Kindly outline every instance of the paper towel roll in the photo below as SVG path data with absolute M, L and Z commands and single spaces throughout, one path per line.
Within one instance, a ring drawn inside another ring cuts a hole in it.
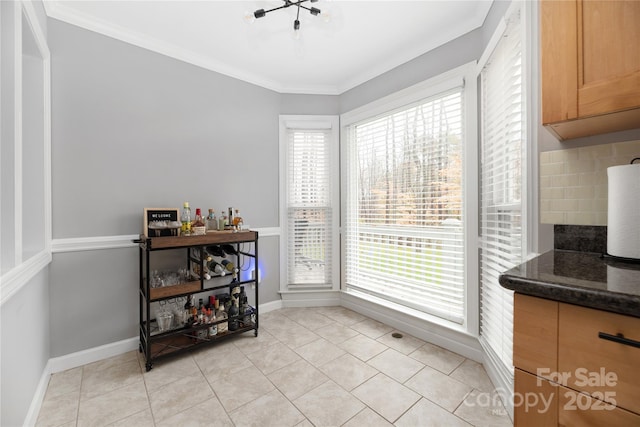
M 640 259 L 640 163 L 610 167 L 607 170 L 608 178 L 608 213 L 607 250 L 608 254 L 619 257 Z

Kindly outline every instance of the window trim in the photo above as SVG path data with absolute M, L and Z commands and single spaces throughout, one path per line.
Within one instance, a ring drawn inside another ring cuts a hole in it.
M 479 295 L 477 271 L 478 267 L 477 252 L 478 220 L 477 176 L 478 172 L 477 157 L 477 87 L 476 62 L 472 61 L 412 86 L 340 115 L 341 170 L 347 170 L 350 126 L 364 120 L 384 114 L 446 91 L 455 87 L 463 86 L 463 112 L 465 119 L 464 127 L 465 139 L 463 147 L 463 190 L 464 258 L 464 276 L 465 280 L 464 303 L 464 317 L 462 325 L 420 311 L 419 317 L 434 324 L 443 325 L 450 329 L 477 337 L 479 330 Z M 341 289 L 345 291 L 345 264 L 341 255 L 340 259 Z M 347 178 L 342 176 L 340 185 L 341 199 L 346 200 Z M 341 253 L 344 254 L 345 240 L 342 231 L 340 237 Z M 346 207 L 344 203 L 340 206 L 342 219 L 346 217 Z
M 279 115 L 279 196 L 280 248 L 280 282 L 279 289 L 280 293 L 309 292 L 309 291 L 299 289 L 293 290 L 288 287 L 287 273 L 288 265 L 288 249 L 286 243 L 289 237 L 287 211 L 288 207 L 288 135 L 287 129 L 331 129 L 331 138 L 331 182 L 332 198 L 331 203 L 334 208 L 332 214 L 332 244 L 334 256 L 332 258 L 331 286 L 321 290 L 312 290 L 311 292 L 334 292 L 340 290 L 340 243 L 339 228 L 341 207 L 340 206 L 339 127 L 339 117 L 334 115 Z

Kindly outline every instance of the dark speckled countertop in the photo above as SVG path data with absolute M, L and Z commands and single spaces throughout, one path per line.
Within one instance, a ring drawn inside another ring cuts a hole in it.
M 633 316 L 640 317 L 640 264 L 625 263 L 604 258 L 599 254 L 595 253 L 560 250 L 552 250 L 503 273 L 499 279 L 500 284 L 505 288 L 524 294 Z

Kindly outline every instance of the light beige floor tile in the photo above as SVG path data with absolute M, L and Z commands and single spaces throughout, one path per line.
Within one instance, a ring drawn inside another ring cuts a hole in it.
M 89 399 L 134 383 L 138 383 L 142 381 L 142 372 L 137 359 L 116 363 L 112 363 L 92 366 L 83 370 L 81 392 L 81 400 Z
M 301 359 L 301 357 L 287 346 L 281 343 L 269 347 L 262 352 L 258 353 L 252 353 L 247 356 L 250 361 L 263 373 L 267 375 L 277 370 L 293 363 Z
M 443 348 L 430 343 L 425 343 L 425 344 L 410 354 L 411 357 L 448 375 L 462 363 L 465 359 L 464 357 L 455 353 L 449 351 Z
M 156 420 L 156 427 L 233 427 L 233 424 L 219 401 L 214 397 L 181 412 L 171 417 L 160 420 Z M 137 427 L 134 424 L 129 427 Z
M 233 343 L 244 355 L 260 351 L 262 351 L 268 347 L 279 342 L 274 336 L 265 330 L 260 330 L 257 337 L 250 333 L 246 333 L 239 336 L 233 340 Z
M 90 372 L 103 370 L 116 365 L 133 361 L 138 359 L 139 351 L 131 351 L 118 355 L 105 359 L 88 364 L 83 366 L 83 374 Z
M 321 327 L 326 326 L 334 322 L 333 320 L 309 308 L 297 308 L 293 309 L 286 309 L 292 311 L 287 311 L 285 315 L 302 326 L 312 331 Z
M 161 387 L 153 391 L 149 392 L 149 399 L 152 412 L 155 420 L 162 420 L 185 410 L 214 397 L 214 395 L 209 385 L 203 376 L 201 374 L 192 376 L 185 377 Z
M 273 391 L 241 407 L 230 413 L 230 416 L 236 427 L 292 427 L 304 421 L 305 417 L 298 409 L 277 390 Z
M 329 378 L 305 360 L 300 360 L 292 364 L 282 368 L 267 376 L 271 381 L 289 400 L 293 400 L 299 397 L 323 383 L 329 380 Z
M 393 424 L 398 427 L 413 427 L 417 426 L 424 427 L 439 427 L 443 426 L 452 427 L 473 427 L 460 418 L 456 416 L 427 399 L 422 398 L 401 417 Z
M 260 315 L 259 320 L 259 330 L 265 330 L 273 335 L 279 331 L 285 331 L 299 325 L 294 321 L 290 319 L 283 314 L 278 311 L 273 311 L 275 312 L 270 312 L 264 315 Z
M 350 354 L 346 354 L 325 364 L 318 368 L 335 382 L 346 390 L 350 391 L 374 376 L 378 374 L 378 371 L 361 360 Z
M 371 427 L 389 427 L 394 426 L 381 416 L 369 408 L 367 407 L 359 413 L 342 426 L 343 427 L 360 427 L 364 426 Z
M 315 333 L 329 341 L 335 344 L 339 344 L 355 336 L 359 335 L 358 332 L 346 326 L 336 322 L 333 323 L 315 330 Z
M 379 342 L 361 334 L 357 334 L 357 335 L 339 344 L 339 346 L 351 354 L 364 361 L 366 361 L 388 349 L 387 346 Z
M 65 371 L 52 374 L 48 386 L 46 393 L 46 397 L 53 397 L 74 392 L 80 392 L 83 369 L 81 366 L 76 368 L 70 369 Z
M 352 391 L 352 394 L 358 398 L 373 410 L 392 423 L 408 410 L 412 405 L 421 398 L 418 394 L 384 374 L 380 373 Z
M 438 405 L 451 412 L 455 410 L 471 391 L 471 387 L 448 376 L 435 369 L 425 366 L 422 370 L 406 382 L 405 385 Z
M 370 359 L 367 363 L 398 382 L 403 383 L 423 368 L 425 365 L 420 362 L 393 349 L 390 348 L 385 351 Z
M 494 392 L 488 392 L 473 390 L 456 410 L 454 414 L 477 427 L 491 427 L 512 426 L 513 424 L 498 395 Z
M 47 393 L 41 407 L 35 427 L 49 427 L 58 426 L 70 422 L 75 423 L 77 418 L 80 393 L 79 389 L 69 393 L 51 396 Z
M 134 384 L 119 388 L 91 399 L 81 400 L 79 405 L 77 427 L 91 426 L 104 426 L 114 422 L 120 420 L 149 408 L 149 402 L 143 380 Z
M 294 322 L 294 326 L 285 330 L 277 330 L 272 332 L 272 334 L 277 340 L 291 348 L 294 349 L 314 341 L 320 338 L 316 333 Z
M 150 408 L 147 409 L 115 422 L 109 425 L 109 427 L 129 427 L 133 426 L 138 427 L 153 427 L 155 426 L 152 414 Z
M 493 391 L 494 387 L 485 370 L 483 365 L 471 360 L 467 359 L 449 375 L 456 379 L 469 385 L 476 389 L 487 392 Z
M 386 334 L 377 339 L 377 341 L 386 345 L 406 355 L 410 354 L 426 343 L 424 341 L 407 334 L 397 331 L 393 331 Z M 402 338 L 394 338 L 391 334 L 398 333 L 402 334 Z
M 372 319 L 365 319 L 360 322 L 350 325 L 351 328 L 372 339 L 376 339 L 388 333 L 394 331 L 392 327 L 380 322 L 376 321 Z
M 297 348 L 295 351 L 313 365 L 318 366 L 322 365 L 346 353 L 345 351 L 336 345 L 322 338 L 317 340 L 303 346 Z
M 164 359 L 154 363 L 153 368 L 148 372 L 143 372 L 143 377 L 148 391 L 150 392 L 179 379 L 189 376 L 200 374 L 200 369 L 191 355 L 187 354 L 179 357 Z
M 308 420 L 305 418 L 302 422 L 296 425 L 295 427 L 314 427 L 312 423 Z
M 234 344 L 229 341 L 223 343 L 205 348 L 193 353 L 193 358 L 200 369 L 209 381 L 215 380 L 217 378 L 234 373 L 240 372 L 244 369 L 251 367 L 252 363 Z
M 216 395 L 225 409 L 229 412 L 270 392 L 276 388 L 256 367 L 250 367 L 237 374 L 228 375 L 217 379 L 210 384 Z M 228 363 L 234 363 L 231 359 Z
M 332 381 L 328 381 L 293 401 L 294 405 L 302 412 L 311 423 L 317 426 L 337 426 L 341 425 L 350 419 L 365 407 L 361 402 Z
M 368 318 L 367 317 L 349 309 L 339 306 L 335 306 L 331 307 L 324 307 L 320 309 L 322 314 L 332 319 L 337 322 L 348 326 L 362 321 Z

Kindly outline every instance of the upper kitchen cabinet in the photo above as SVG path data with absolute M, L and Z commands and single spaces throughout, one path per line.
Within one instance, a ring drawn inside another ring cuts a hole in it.
M 640 127 L 640 24 L 640 1 L 596 1 L 592 0 L 552 1 L 541 1 L 541 52 L 542 86 L 542 123 L 562 140 Z

